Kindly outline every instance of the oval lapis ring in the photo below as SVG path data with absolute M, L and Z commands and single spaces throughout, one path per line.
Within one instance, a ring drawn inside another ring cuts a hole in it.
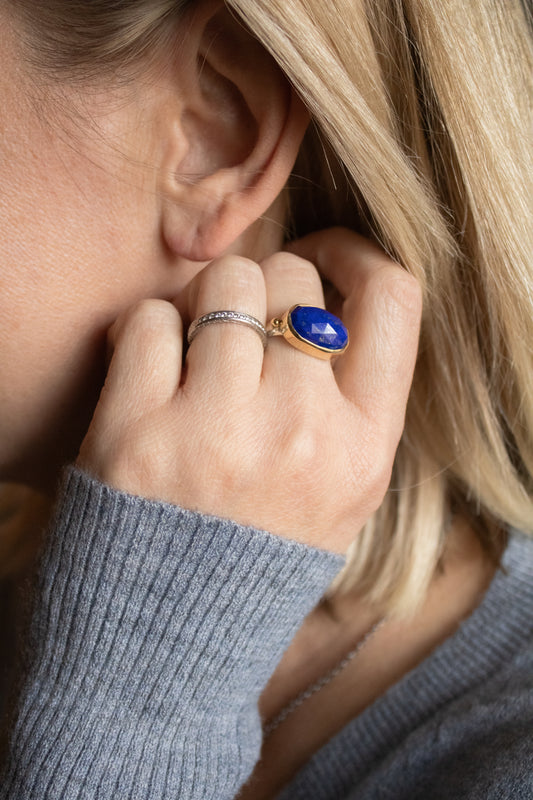
M 288 343 L 300 350 L 320 359 L 327 359 L 342 354 L 348 346 L 349 342 L 348 331 L 340 319 L 325 309 L 305 304 L 296 304 L 287 310 L 283 316 L 272 319 L 267 333 L 268 337 L 283 336 Z

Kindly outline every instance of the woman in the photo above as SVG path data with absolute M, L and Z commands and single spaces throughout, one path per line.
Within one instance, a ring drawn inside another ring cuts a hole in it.
M 130 0 L 85 3 L 1 3 L 2 23 L 2 348 L 1 476 L 58 496 L 47 534 L 13 703 L 2 798 L 395 798 L 526 797 L 531 786 L 533 504 L 532 307 L 528 215 L 527 80 L 531 61 L 524 9 L 517 2 L 323 2 Z M 314 307 L 312 322 L 343 340 L 325 343 L 302 333 L 299 303 Z

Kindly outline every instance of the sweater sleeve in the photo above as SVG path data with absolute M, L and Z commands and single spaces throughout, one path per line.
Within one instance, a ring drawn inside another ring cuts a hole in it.
M 11 736 L 7 767 L 0 795 L 5 800 L 133 799 L 138 800 L 233 798 L 250 774 L 261 750 L 261 725 L 258 712 L 258 698 L 294 634 L 345 561 L 340 556 L 224 520 L 117 492 L 72 467 L 67 473 L 42 565 L 28 645 L 30 657 Z

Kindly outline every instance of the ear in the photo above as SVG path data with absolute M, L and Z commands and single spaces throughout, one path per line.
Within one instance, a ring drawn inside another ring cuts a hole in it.
M 162 220 L 166 244 L 175 254 L 191 260 L 206 261 L 219 255 L 268 209 L 284 187 L 292 169 L 309 119 L 306 109 L 273 59 L 237 19 L 222 6 L 200 1 L 181 24 L 182 38 L 177 45 L 172 65 L 176 102 L 165 104 L 163 132 L 163 164 L 158 188 L 163 199 Z

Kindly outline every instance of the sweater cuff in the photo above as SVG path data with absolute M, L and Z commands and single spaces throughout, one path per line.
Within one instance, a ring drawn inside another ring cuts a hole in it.
M 198 744 L 200 731 L 210 764 L 218 747 L 209 734 L 242 748 L 242 734 L 257 758 L 261 734 L 257 713 L 257 699 L 293 636 L 345 562 L 341 556 L 229 521 L 130 495 L 105 486 L 74 467 L 68 469 L 41 571 L 38 602 L 30 643 L 33 660 L 11 754 L 32 773 L 42 790 L 54 771 L 57 788 L 76 773 L 79 781 L 101 754 L 108 777 L 112 754 L 123 765 L 136 752 L 133 786 L 146 785 L 138 771 L 149 770 L 152 787 L 157 763 L 162 760 L 168 777 L 170 754 Z M 185 778 L 183 762 L 179 766 L 180 783 Z M 118 779 L 114 789 L 127 789 Z M 123 779 L 132 772 L 122 769 Z

